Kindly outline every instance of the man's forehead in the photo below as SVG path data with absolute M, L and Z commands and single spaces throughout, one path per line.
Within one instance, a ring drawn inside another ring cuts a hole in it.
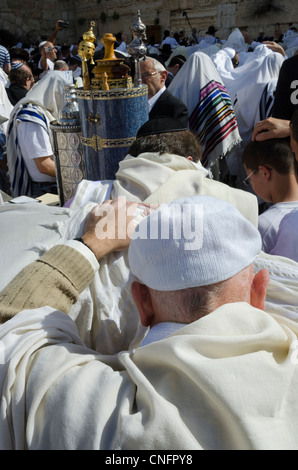
M 153 66 L 154 65 L 152 60 L 146 59 L 148 60 L 144 60 L 140 62 L 140 66 L 143 68 L 152 68 Z

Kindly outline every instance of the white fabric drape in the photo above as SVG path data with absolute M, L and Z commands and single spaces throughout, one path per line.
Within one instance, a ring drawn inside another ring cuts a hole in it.
M 115 356 L 98 355 L 84 345 L 72 320 L 66 314 L 46 308 L 22 312 L 0 328 L 0 340 L 5 356 L 0 372 L 0 449 L 79 450 L 200 450 L 297 450 L 298 420 L 297 392 L 298 380 L 297 357 L 297 323 L 277 315 L 272 316 L 243 303 L 226 304 L 199 320 L 182 328 L 167 338 L 129 352 L 124 351 Z

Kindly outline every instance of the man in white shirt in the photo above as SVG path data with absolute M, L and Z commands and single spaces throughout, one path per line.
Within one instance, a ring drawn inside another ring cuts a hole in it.
M 48 74 L 39 81 L 26 97 L 21 100 L 15 108 L 8 125 L 7 149 L 9 172 L 13 188 L 13 194 L 15 197 L 21 195 L 37 196 L 47 192 L 53 192 L 57 195 L 56 179 L 55 177 L 56 173 L 53 149 L 51 139 L 50 122 L 58 119 L 60 111 L 63 105 L 64 79 L 60 72 L 53 72 Z
M 22 153 L 27 168 L 33 181 L 38 182 L 56 182 L 55 164 L 51 156 L 53 155 L 53 150 L 50 141 L 49 134 L 46 130 L 35 123 L 20 122 L 18 126 L 18 136 L 21 143 L 22 141 Z

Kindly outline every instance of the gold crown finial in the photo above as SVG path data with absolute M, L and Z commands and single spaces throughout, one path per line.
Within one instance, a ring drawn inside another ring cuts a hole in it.
M 95 26 L 95 22 L 93 21 L 90 22 L 90 27 L 88 31 L 83 34 L 83 37 L 84 41 L 88 41 L 89 42 L 94 43 L 96 39 L 96 37 L 93 31 L 93 27 Z
M 83 41 L 80 43 L 78 51 L 79 56 L 82 58 L 82 73 L 84 84 L 85 89 L 90 89 L 90 82 L 87 64 L 87 61 L 90 60 L 90 64 L 94 65 L 93 56 L 95 51 L 95 47 L 94 43 L 96 39 L 96 37 L 93 31 L 93 27 L 95 26 L 95 22 L 91 20 L 89 30 L 83 34 Z

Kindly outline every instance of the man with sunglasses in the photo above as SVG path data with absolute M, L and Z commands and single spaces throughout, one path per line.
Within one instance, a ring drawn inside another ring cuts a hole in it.
M 41 54 L 41 58 L 37 67 L 43 71 L 40 75 L 41 79 L 47 72 L 54 70 L 54 63 L 57 58 L 57 50 L 52 42 L 48 41 L 43 41 L 45 42 L 40 43 L 39 48 Z
M 46 41 L 41 42 L 39 45 L 39 51 L 41 55 L 41 58 L 37 67 L 42 70 L 40 77 L 41 78 L 48 72 L 54 69 L 54 63 L 57 58 L 57 50 L 55 46 L 57 34 L 65 27 L 62 20 L 56 20 L 55 28 L 53 32 Z
M 188 127 L 188 110 L 184 103 L 169 92 L 166 88 L 165 83 L 169 74 L 166 69 L 159 61 L 154 58 L 148 58 L 140 62 L 140 66 L 142 81 L 148 88 L 148 102 L 149 118 L 160 116 L 166 116 L 179 120 L 184 127 Z

